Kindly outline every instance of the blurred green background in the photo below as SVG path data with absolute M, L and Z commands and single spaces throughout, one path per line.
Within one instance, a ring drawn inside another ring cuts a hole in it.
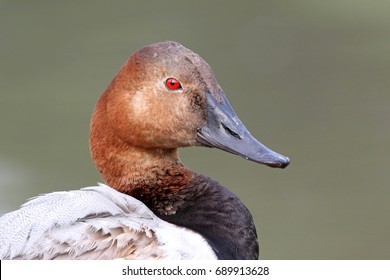
M 292 164 L 286 170 L 275 170 L 220 151 L 201 148 L 181 149 L 181 158 L 186 165 L 217 180 L 235 192 L 246 204 L 254 216 L 261 240 L 261 259 L 390 259 L 390 175 L 388 158 L 390 145 L 390 1 L 273 1 L 2 1 L 0 6 L 0 213 L 13 210 L 32 196 L 57 190 L 75 189 L 101 181 L 90 159 L 88 144 L 88 134 L 90 115 L 99 96 L 131 53 L 146 44 L 167 40 L 176 40 L 198 53 L 209 63 L 235 110 L 252 134 L 269 147 L 290 157 Z

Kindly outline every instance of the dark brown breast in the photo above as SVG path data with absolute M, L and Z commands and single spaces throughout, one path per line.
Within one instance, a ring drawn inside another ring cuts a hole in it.
M 205 176 L 195 173 L 193 179 L 189 182 L 185 188 L 178 188 L 170 187 L 146 193 L 140 189 L 139 192 L 135 191 L 131 195 L 142 201 L 158 216 L 162 219 L 173 224 L 191 229 L 200 234 L 205 238 L 213 249 L 219 259 L 241 259 L 243 260 L 258 259 L 259 251 L 256 229 L 251 215 L 249 211 L 238 197 L 217 182 Z

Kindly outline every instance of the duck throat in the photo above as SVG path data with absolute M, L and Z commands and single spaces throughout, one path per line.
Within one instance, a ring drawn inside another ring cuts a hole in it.
M 96 165 L 102 177 L 109 186 L 119 191 L 131 195 L 140 194 L 136 197 L 145 202 L 142 198 L 144 193 L 161 192 L 168 194 L 186 186 L 193 176 L 191 171 L 182 165 L 178 159 L 177 150 L 145 149 L 130 146 L 122 144 L 118 147 L 112 143 L 102 148 L 102 151 L 93 153 L 93 157 Z

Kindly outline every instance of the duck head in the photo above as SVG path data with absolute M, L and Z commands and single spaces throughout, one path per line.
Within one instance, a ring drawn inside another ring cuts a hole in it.
M 214 147 L 243 157 L 249 160 L 273 167 L 284 168 L 290 163 L 288 158 L 269 149 L 254 138 L 244 126 L 230 105 L 208 64 L 198 55 L 176 42 L 163 42 L 146 46 L 136 51 L 122 67 L 117 75 L 98 101 L 91 123 L 90 145 L 93 159 L 106 181 L 113 177 L 123 177 L 120 169 L 139 167 L 139 170 L 163 164 L 179 162 L 176 151 L 179 147 L 196 146 Z

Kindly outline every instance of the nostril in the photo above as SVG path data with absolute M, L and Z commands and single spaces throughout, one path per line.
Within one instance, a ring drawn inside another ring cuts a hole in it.
M 241 139 L 240 135 L 232 130 L 221 122 L 223 128 L 225 129 L 226 133 L 238 139 Z

